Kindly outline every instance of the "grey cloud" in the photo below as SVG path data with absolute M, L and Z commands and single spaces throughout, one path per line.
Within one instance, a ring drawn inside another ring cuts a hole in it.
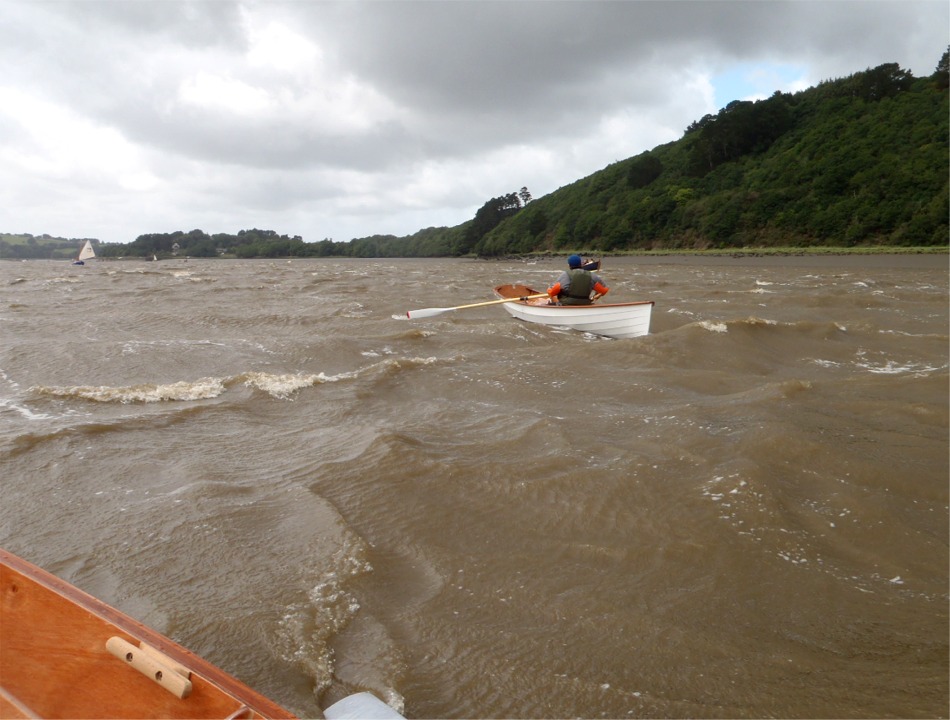
M 42 3 L 52 12 L 58 13 L 76 23 L 81 31 L 97 38 L 117 34 L 127 37 L 145 39 L 151 44 L 160 41 L 188 47 L 231 46 L 240 47 L 244 41 L 240 3 L 212 1 L 196 2 L 184 0 L 75 0 Z

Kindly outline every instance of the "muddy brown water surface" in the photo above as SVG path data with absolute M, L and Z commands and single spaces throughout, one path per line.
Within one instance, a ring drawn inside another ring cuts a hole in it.
M 606 258 L 602 272 L 614 301 L 655 300 L 650 336 L 613 340 L 522 323 L 495 306 L 409 321 L 405 311 L 491 300 L 494 285 L 520 283 L 543 289 L 556 278 L 564 259 L 501 263 L 460 260 L 95 261 L 82 268 L 51 261 L 0 262 L 0 544 L 182 643 L 302 717 L 311 717 L 346 693 L 368 689 L 412 718 L 725 717 L 946 717 L 948 706 L 948 264 L 945 256 L 649 257 Z

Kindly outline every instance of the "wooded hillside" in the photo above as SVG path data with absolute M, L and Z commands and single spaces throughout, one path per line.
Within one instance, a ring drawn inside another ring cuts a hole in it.
M 950 189 L 950 127 L 945 54 L 941 69 L 930 78 L 916 79 L 892 63 L 795 94 L 777 94 L 758 102 L 737 101 L 689 126 L 682 139 L 618 163 L 531 203 L 484 235 L 471 249 L 482 255 L 579 248 L 599 251 L 670 248 L 716 248 L 763 246 L 947 245 Z

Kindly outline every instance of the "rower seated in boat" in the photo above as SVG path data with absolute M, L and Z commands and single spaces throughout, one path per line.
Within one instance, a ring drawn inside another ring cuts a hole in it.
M 568 270 L 562 272 L 557 281 L 547 289 L 550 304 L 569 305 L 588 305 L 600 297 L 606 294 L 609 290 L 600 276 L 587 270 L 582 267 L 582 258 L 575 254 L 568 257 Z

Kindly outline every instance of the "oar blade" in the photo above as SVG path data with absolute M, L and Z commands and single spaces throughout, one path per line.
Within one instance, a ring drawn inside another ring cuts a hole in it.
M 412 319 L 419 319 L 431 317 L 454 310 L 456 308 L 423 308 L 425 309 L 411 310 L 407 312 L 407 318 Z

